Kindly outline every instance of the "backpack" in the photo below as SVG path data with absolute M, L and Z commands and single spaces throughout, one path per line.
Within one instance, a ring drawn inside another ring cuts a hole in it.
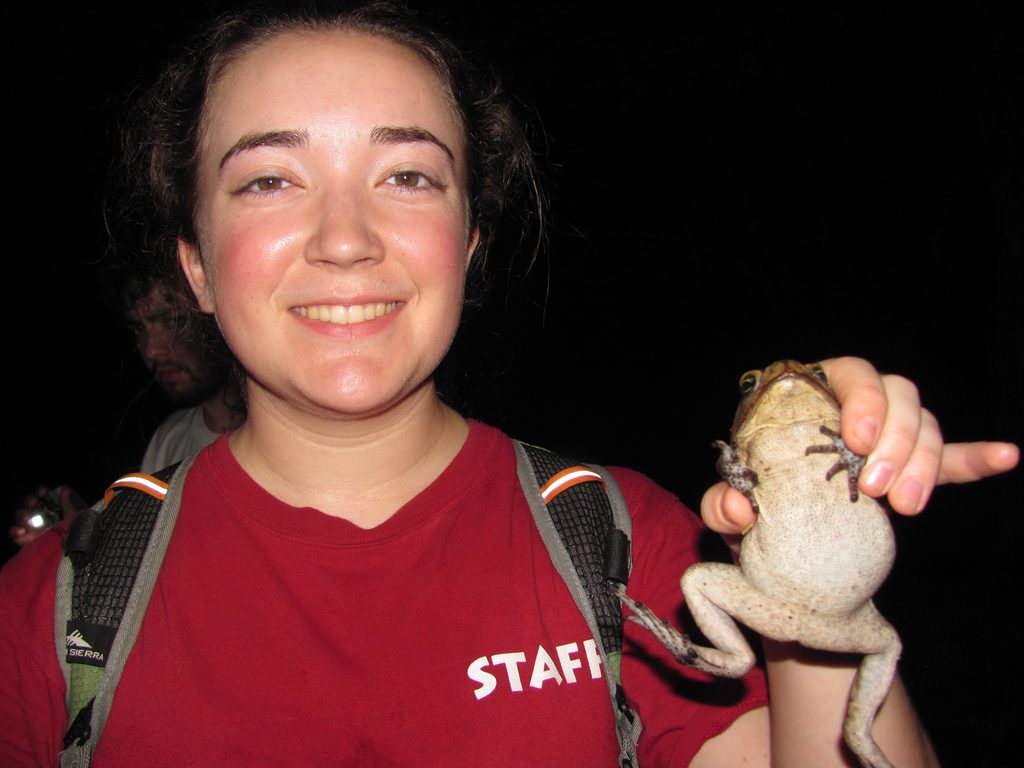
M 104 727 L 120 675 L 138 633 L 175 524 L 191 459 L 151 475 L 135 474 L 119 479 L 108 489 L 102 502 L 80 514 L 71 526 L 58 572 L 55 614 L 55 640 L 66 684 L 69 721 L 60 762 L 61 768 L 88 766 Z M 629 706 L 621 682 L 622 610 L 609 585 L 626 585 L 630 569 L 631 520 L 620 490 L 612 475 L 603 467 L 578 463 L 550 451 L 514 440 L 518 478 L 538 529 L 554 565 L 568 587 L 595 640 L 604 667 L 620 746 L 620 768 L 637 768 L 636 746 L 642 727 L 638 714 Z

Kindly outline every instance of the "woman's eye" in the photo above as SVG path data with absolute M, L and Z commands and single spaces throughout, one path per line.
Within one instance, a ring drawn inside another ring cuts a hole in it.
M 417 171 L 407 170 L 405 171 L 399 171 L 391 175 L 387 181 L 397 186 L 409 188 L 424 188 L 433 186 L 431 181 L 426 175 Z
M 261 177 L 251 181 L 244 186 L 242 191 L 249 192 L 274 192 L 281 191 L 290 186 L 289 182 L 279 177 Z

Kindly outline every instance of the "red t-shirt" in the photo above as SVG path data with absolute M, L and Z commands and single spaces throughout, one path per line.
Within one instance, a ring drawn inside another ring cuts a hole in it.
M 368 531 L 313 509 L 286 506 L 258 486 L 235 461 L 224 437 L 201 453 L 188 476 L 180 515 L 141 630 L 124 671 L 93 765 L 178 766 L 288 765 L 475 766 L 613 766 L 618 752 L 607 688 L 588 628 L 548 556 L 519 486 L 511 442 L 494 428 L 473 422 L 467 444 L 438 479 L 385 523 Z M 67 717 L 53 630 L 54 577 L 62 537 L 57 530 L 40 538 L 0 571 L 0 661 L 5 688 L 0 697 L 0 761 L 5 765 L 55 765 Z M 739 714 L 766 702 L 764 677 L 756 671 L 742 684 L 711 679 L 678 666 L 646 631 L 628 621 L 623 662 L 623 685 L 645 724 L 640 756 L 644 765 L 687 765 L 704 741 L 725 729 Z M 698 557 L 699 520 L 670 495 L 637 473 L 615 471 L 634 520 L 634 570 L 628 591 L 664 616 L 679 616 L 679 574 Z

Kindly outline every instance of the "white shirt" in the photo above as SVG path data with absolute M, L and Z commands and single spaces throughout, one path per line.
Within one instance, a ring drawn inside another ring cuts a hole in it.
M 175 411 L 157 428 L 149 442 L 140 467 L 140 471 L 148 474 L 187 458 L 213 442 L 219 435 L 206 426 L 201 406 Z

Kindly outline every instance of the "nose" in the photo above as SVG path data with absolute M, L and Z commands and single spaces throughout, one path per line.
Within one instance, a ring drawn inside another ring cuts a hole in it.
M 172 338 L 172 334 L 167 328 L 155 323 L 146 326 L 141 330 L 137 339 L 137 344 L 140 354 L 148 365 L 158 360 L 167 359 L 170 355 Z
M 349 191 L 324 196 L 318 208 L 314 231 L 307 241 L 305 255 L 308 263 L 322 263 L 348 267 L 364 263 L 379 262 L 384 256 L 384 245 L 379 233 L 380 212 L 376 208 L 371 192 Z

